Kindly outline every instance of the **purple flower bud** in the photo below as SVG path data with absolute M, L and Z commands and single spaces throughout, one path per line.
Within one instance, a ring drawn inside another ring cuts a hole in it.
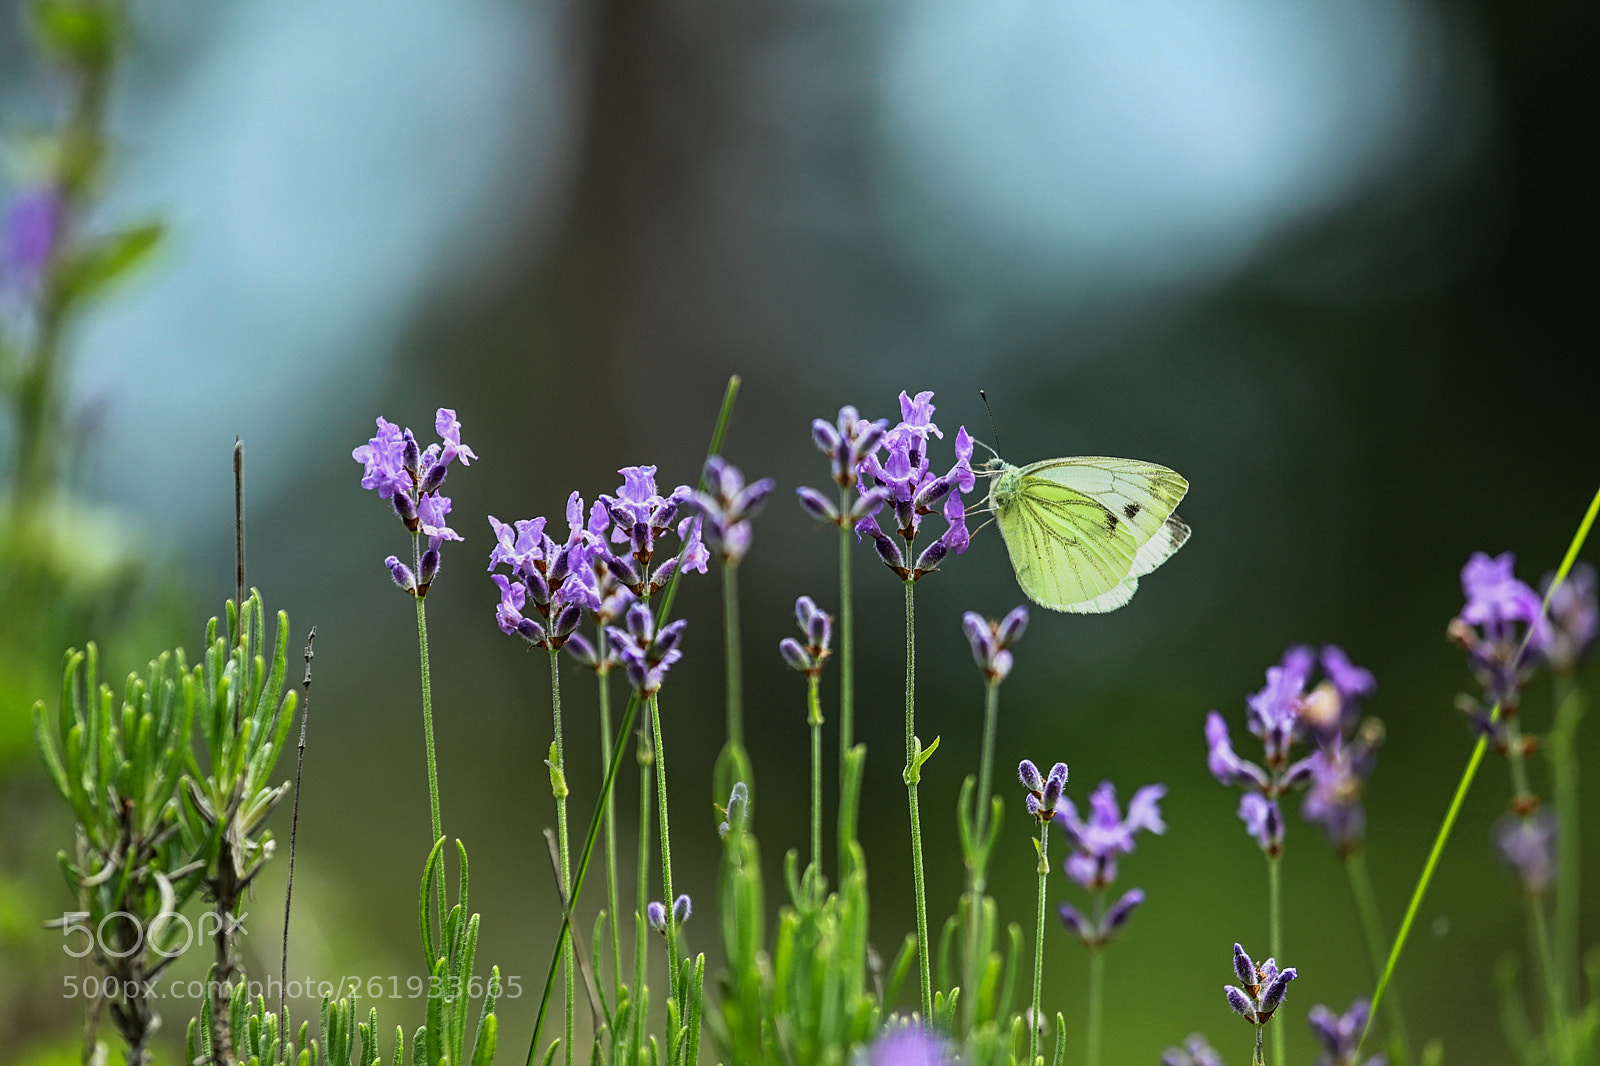
M 949 494 L 953 486 L 951 481 L 943 477 L 939 477 L 928 481 L 917 493 L 912 502 L 913 509 L 921 513 L 929 513 L 937 503 Z
M 950 551 L 949 545 L 942 538 L 930 544 L 918 557 L 914 569 L 918 575 L 933 571 L 937 566 Z
M 1267 799 L 1258 793 L 1251 792 L 1242 796 L 1238 809 L 1238 816 L 1245 824 L 1248 834 L 1254 838 L 1268 856 L 1275 856 L 1281 852 L 1283 840 L 1283 820 L 1276 801 Z
M 593 668 L 599 666 L 599 658 L 594 647 L 581 633 L 573 632 L 568 636 L 565 648 L 575 659 L 584 665 Z
M 552 637 L 565 640 L 570 637 L 581 621 L 583 612 L 581 607 L 573 602 L 565 605 L 557 616 L 552 627 Z
M 402 462 L 402 468 L 415 478 L 419 474 L 420 451 L 416 440 L 411 430 L 405 429 L 403 437 Z
M 529 601 L 541 607 L 548 607 L 551 600 L 549 584 L 536 568 L 530 568 L 524 579 Z
M 1225 993 L 1229 1006 L 1238 1014 L 1253 1023 L 1257 1021 L 1254 1006 L 1250 999 L 1240 990 L 1231 985 L 1225 985 Z
M 418 495 L 425 495 L 437 492 L 442 486 L 448 472 L 448 466 L 444 461 L 436 460 L 429 465 L 422 475 L 418 485 Z
M 1285 968 L 1274 975 L 1272 979 L 1262 993 L 1259 1014 L 1269 1015 L 1275 1012 L 1284 999 L 1289 983 L 1297 977 L 1297 971 L 1293 968 Z
M 1146 895 L 1141 889 L 1135 888 L 1125 893 L 1106 913 L 1103 918 L 1101 935 L 1106 936 L 1119 930 L 1127 921 L 1134 909 L 1144 901 Z
M 403 590 L 414 594 L 416 590 L 416 579 L 409 566 L 403 563 L 395 556 L 390 555 L 384 561 L 395 584 Z
M 652 901 L 647 905 L 646 912 L 648 924 L 655 930 L 664 934 L 667 926 L 667 911 L 664 905 L 658 901 Z
M 1236 942 L 1233 951 L 1233 965 L 1235 974 L 1239 981 L 1247 987 L 1253 987 L 1257 984 L 1258 978 L 1255 964 L 1243 948 L 1241 944 Z
M 1049 820 L 1053 814 L 1053 808 L 1047 808 L 1038 794 L 1030 792 L 1025 798 L 1025 807 L 1037 823 Z
M 394 510 L 409 530 L 414 532 L 418 526 L 418 514 L 415 502 L 408 493 L 397 491 L 392 495 L 391 500 Z
M 1085 916 L 1069 903 L 1061 903 L 1058 909 L 1059 918 L 1065 928 L 1083 942 L 1088 943 L 1096 937 L 1092 925 Z
M 1496 847 L 1505 863 L 1517 874 L 1525 893 L 1532 896 L 1542 895 L 1553 884 L 1556 870 L 1555 847 L 1557 825 L 1554 816 L 1547 810 L 1541 809 L 1526 817 L 1508 814 L 1497 823 L 1493 834 Z
M 779 650 L 786 664 L 793 670 L 804 673 L 808 673 L 813 669 L 814 664 L 811 658 L 797 640 L 790 638 L 785 638 L 780 642 Z
M 1065 764 L 1057 762 L 1047 777 L 1041 799 L 1041 806 L 1053 815 L 1059 802 L 1067 780 L 1067 773 Z
M 690 919 L 692 907 L 690 897 L 686 894 L 680 894 L 674 902 L 672 913 L 675 925 L 681 925 Z
M 543 645 L 547 638 L 546 632 L 543 626 L 534 619 L 523 618 L 516 622 L 516 630 L 518 634 L 530 643 L 536 645 Z
M 1356 999 L 1342 1018 L 1321 1003 L 1313 1007 L 1307 1018 L 1314 1037 L 1329 1057 L 1318 1061 L 1340 1064 L 1353 1063 L 1368 1021 L 1370 1006 L 1366 999 Z M 1381 1066 L 1382 1058 L 1373 1058 L 1366 1066 Z
M 654 634 L 654 620 L 652 612 L 647 605 L 640 603 L 632 606 L 627 613 L 624 622 L 628 635 L 641 645 L 648 645 Z
M 851 458 L 858 461 L 878 448 L 886 435 L 888 427 L 886 421 L 879 420 L 868 424 L 860 432 L 852 444 L 851 449 Z
M 424 589 L 430 585 L 439 572 L 441 561 L 441 555 L 437 549 L 430 548 L 423 551 L 419 564 L 418 583 L 419 587 Z
M 1195 1033 L 1187 1037 L 1182 1048 L 1170 1048 L 1163 1052 L 1161 1059 L 1162 1066 L 1224 1066 L 1222 1057 L 1208 1042 L 1202 1034 Z
M 1042 793 L 1044 789 L 1044 779 L 1037 767 L 1031 760 L 1025 759 L 1020 762 L 1018 769 L 1019 778 L 1023 786 L 1031 792 Z
M 812 427 L 813 439 L 819 450 L 826 455 L 832 456 L 838 449 L 842 442 L 840 434 L 834 427 L 821 419 L 814 419 Z
M 796 491 L 799 502 L 805 512 L 819 522 L 828 523 L 837 523 L 840 518 L 839 512 L 834 504 L 815 489 L 801 486 Z
M 656 635 L 651 656 L 652 660 L 658 662 L 676 658 L 674 653 L 687 625 L 687 619 L 679 619 L 662 628 Z
M 1002 619 L 998 626 L 997 641 L 1002 648 L 1007 647 L 1019 640 L 1025 631 L 1029 618 L 1028 608 L 1024 605 L 1015 608 Z
M 882 561 L 898 573 L 905 572 L 905 563 L 904 556 L 899 547 L 887 536 L 881 533 L 875 527 L 867 532 L 873 537 L 875 547 Z
M 876 487 L 858 495 L 851 505 L 845 519 L 852 527 L 868 516 L 875 514 L 889 499 L 889 491 L 882 487 Z

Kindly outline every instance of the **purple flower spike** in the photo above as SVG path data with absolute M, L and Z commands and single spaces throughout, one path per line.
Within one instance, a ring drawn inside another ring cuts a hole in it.
M 1129 807 L 1128 817 L 1124 819 L 1117 803 L 1114 786 L 1105 780 L 1091 796 L 1089 818 L 1081 820 L 1075 806 L 1070 800 L 1062 799 L 1056 806 L 1055 820 L 1074 849 L 1065 864 L 1067 875 L 1090 891 L 1097 891 L 1110 885 L 1117 876 L 1117 856 L 1134 851 L 1134 836 L 1140 829 L 1160 833 L 1166 831 L 1157 805 L 1166 788 L 1161 785 L 1148 786 L 1138 791 Z
M 1280 971 L 1275 960 L 1270 958 L 1258 966 L 1253 963 L 1240 944 L 1235 943 L 1233 962 L 1235 975 L 1244 987 L 1225 986 L 1225 994 L 1231 1008 L 1247 1020 L 1257 1025 L 1265 1024 L 1281 1004 L 1286 994 L 1288 984 L 1298 976 L 1295 968 L 1284 968 Z
M 607 632 L 632 685 L 641 698 L 646 698 L 658 692 L 668 668 L 683 656 L 678 647 L 687 620 L 678 620 L 656 632 L 654 616 L 647 605 L 636 604 L 628 610 L 626 618 L 627 628 L 608 627 Z
M 887 1027 L 859 1059 L 860 1066 L 956 1066 L 958 1061 L 953 1051 L 942 1038 L 931 1031 L 912 1025 L 901 1028 Z
M 998 684 L 1008 676 L 1013 660 L 1009 648 L 1021 635 L 1026 627 L 1028 613 L 1025 606 L 1018 606 L 998 622 L 987 620 L 975 612 L 965 612 L 962 627 L 971 648 L 975 660 L 989 684 Z
M 1036 765 L 1024 759 L 1019 765 L 1019 779 L 1029 794 L 1026 798 L 1026 807 L 1039 824 L 1051 821 L 1068 779 L 1067 764 L 1059 762 L 1053 765 L 1049 773 L 1041 776 Z
M 1170 1048 L 1163 1052 L 1161 1059 L 1162 1066 L 1224 1066 L 1223 1060 L 1218 1052 L 1210 1046 L 1206 1038 L 1201 1034 L 1196 1033 L 1189 1036 L 1181 1048 Z
M 1530 896 L 1540 896 L 1553 885 L 1556 869 L 1555 853 L 1556 819 L 1548 810 L 1541 809 L 1524 818 L 1508 814 L 1497 823 L 1494 832 L 1495 844 L 1503 860 L 1517 874 L 1524 892 Z
M 1547 660 L 1558 673 L 1569 673 L 1575 670 L 1595 642 L 1600 626 L 1600 605 L 1597 601 L 1597 580 L 1595 568 L 1586 562 L 1579 562 L 1571 570 L 1566 580 L 1549 595 L 1549 616 L 1552 623 L 1551 638 L 1545 651 Z M 1545 577 L 1543 587 L 1548 593 L 1554 574 Z
M 427 536 L 431 559 L 425 555 L 420 559 L 422 574 L 409 591 L 424 597 L 440 563 L 438 553 L 444 541 L 460 541 L 462 537 L 446 524 L 452 501 L 440 493 L 450 464 L 459 457 L 464 465 L 477 456 L 460 441 L 460 424 L 451 410 L 440 408 L 435 423 L 444 441 L 419 451 L 414 434 L 381 417 L 376 419 L 377 433 L 367 443 L 352 450 L 352 458 L 363 464 L 362 488 L 378 491 L 380 498 L 391 500 L 394 511 L 411 533 Z
M 1467 652 L 1470 666 L 1483 691 L 1482 705 L 1469 701 L 1465 709 L 1478 727 L 1493 737 L 1503 751 L 1506 733 L 1491 709 L 1499 704 L 1504 719 L 1514 716 L 1518 710 L 1521 689 L 1526 685 L 1541 654 L 1552 644 L 1554 628 L 1544 616 L 1541 597 L 1513 575 L 1514 557 L 1509 551 L 1495 558 L 1476 552 L 1462 570 L 1461 583 L 1467 602 L 1447 628 L 1447 635 Z
M 708 491 L 694 494 L 694 502 L 707 522 L 711 542 L 726 565 L 738 565 L 748 549 L 751 537 L 751 519 L 758 514 L 765 499 L 776 483 L 769 477 L 746 486 L 742 472 L 716 455 L 706 460 L 705 479 Z
M 1367 1024 L 1370 1009 L 1367 999 L 1357 999 L 1343 1016 L 1336 1015 L 1332 1010 L 1321 1004 L 1314 1006 L 1309 1013 L 1308 1020 L 1314 1038 L 1324 1051 L 1324 1055 L 1317 1060 L 1317 1066 L 1356 1066 L 1359 1045 Z M 1384 1066 L 1385 1057 L 1381 1055 L 1366 1060 L 1365 1066 Z
M 1268 799 L 1258 793 L 1247 793 L 1241 797 L 1237 816 L 1244 822 L 1248 834 L 1255 839 L 1268 857 L 1276 857 L 1282 850 L 1284 825 L 1281 813 L 1276 801 Z
M 509 635 L 517 635 L 540 647 L 555 652 L 572 639 L 585 611 L 595 612 L 603 605 L 593 556 L 605 552 L 602 540 L 583 525 L 584 505 L 576 491 L 569 496 L 566 511 L 569 538 L 559 545 L 545 532 L 549 525 L 544 517 L 518 521 L 510 526 L 489 515 L 496 542 L 488 557 L 491 571 L 503 566 L 511 570 L 509 574 L 493 573 L 490 577 L 501 590 L 501 602 L 497 610 L 497 623 Z M 602 672 L 609 669 L 585 642 L 583 650 L 574 653 L 580 660 Z M 539 615 L 539 621 L 523 617 L 523 612 Z

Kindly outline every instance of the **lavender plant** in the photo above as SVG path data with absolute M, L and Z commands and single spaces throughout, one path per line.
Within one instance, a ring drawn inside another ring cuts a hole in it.
M 1264 1066 L 1265 1060 L 1262 1044 L 1262 1031 L 1283 1003 L 1289 983 L 1299 976 L 1295 968 L 1279 968 L 1274 958 L 1269 958 L 1259 965 L 1253 962 L 1240 944 L 1235 943 L 1233 951 L 1234 972 L 1241 986 L 1225 985 L 1224 990 L 1228 1004 L 1233 1011 L 1255 1027 L 1253 1066 Z M 1281 1055 L 1276 1061 L 1283 1063 Z

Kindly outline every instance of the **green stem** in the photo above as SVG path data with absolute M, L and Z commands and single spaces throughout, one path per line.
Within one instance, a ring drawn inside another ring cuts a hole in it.
M 1041 822 L 1038 843 L 1038 878 L 1036 935 L 1032 990 L 1032 1010 L 1028 1021 L 1029 1035 L 1029 1049 L 1028 1066 L 1034 1066 L 1038 1061 L 1038 1045 L 1041 1011 L 1044 936 L 1047 878 L 1049 867 L 1047 854 L 1049 821 Z
M 1363 932 L 1374 979 L 1382 972 L 1384 934 L 1369 873 L 1366 866 L 1363 851 L 1354 847 L 1345 857 L 1345 864 L 1355 905 Z M 1391 1039 L 1398 1042 L 1404 1054 L 1403 1062 L 1410 1062 L 1410 1044 L 1397 991 L 1392 991 L 1386 1001 L 1386 1015 L 1391 1031 Z
M 727 740 L 730 745 L 743 749 L 742 674 L 739 639 L 739 618 L 736 564 L 726 562 L 722 568 L 723 607 L 725 634 Z
M 653 693 L 649 698 L 654 743 L 655 771 L 658 797 L 663 891 L 663 904 L 667 911 L 666 933 L 669 965 L 669 1001 L 683 1004 L 679 994 L 677 974 L 679 956 L 677 949 L 676 926 L 672 916 L 675 898 L 673 885 L 670 843 L 669 815 L 663 741 L 658 696 Z
M 567 788 L 564 770 L 564 749 L 559 670 L 559 650 L 551 647 L 549 654 L 553 722 L 552 779 L 557 807 L 557 824 L 562 890 L 568 901 L 568 907 L 572 907 L 567 808 Z M 564 970 L 565 1018 L 563 1054 L 566 1066 L 573 1063 L 576 996 L 574 949 L 571 938 L 567 938 L 564 948 L 563 966 Z
M 1391 978 L 1444 848 L 1486 750 L 1487 734 L 1479 736 L 1424 866 L 1373 996 L 1367 1027 L 1363 1034 L 1363 1043 L 1386 987 Z M 1597 490 L 1545 595 L 1540 614 L 1547 612 L 1550 596 L 1567 577 L 1600 511 L 1600 490 Z M 1501 708 L 1497 703 L 1491 710 L 1491 721 L 1499 720 Z
M 1104 981 L 1104 953 L 1102 948 L 1096 947 L 1090 950 L 1088 1001 L 1087 1046 L 1086 1066 L 1099 1066 L 1101 1054 Z
M 969 1034 L 976 1020 L 977 990 L 981 961 L 978 957 L 983 915 L 982 903 L 986 889 L 986 867 L 989 853 L 987 835 L 991 809 L 992 765 L 997 721 L 998 699 L 998 683 L 991 682 L 986 686 L 985 703 L 985 721 L 980 760 L 979 782 L 975 800 L 973 852 L 967 856 L 968 878 L 968 908 L 963 980 L 963 1014 L 966 1028 Z
M 436 842 L 443 836 L 434 737 L 425 597 L 418 595 L 416 602 L 423 715 L 429 791 L 432 842 Z M 416 561 L 415 572 L 420 571 L 420 535 L 413 534 L 414 554 Z M 442 909 L 440 916 L 441 922 L 445 915 Z
M 839 532 L 839 575 L 840 597 L 839 632 L 839 713 L 840 725 L 839 770 L 841 791 L 848 786 L 849 776 L 847 771 L 848 755 L 853 746 L 853 706 L 854 686 L 853 663 L 853 617 L 851 531 L 841 526 Z M 855 813 L 860 807 L 841 793 L 837 835 L 838 859 L 837 872 L 841 882 L 849 871 L 850 848 L 856 837 Z M 842 486 L 839 491 L 841 514 L 847 506 L 848 489 Z
M 1282 910 L 1281 855 L 1268 856 L 1269 884 L 1269 947 L 1271 954 L 1280 966 L 1286 965 L 1282 951 Z M 1286 1036 L 1284 1026 L 1273 1027 L 1273 1057 L 1280 1063 L 1286 1063 L 1285 1048 Z
M 646 989 L 649 927 L 647 917 L 650 851 L 649 847 L 653 794 L 651 778 L 653 761 L 653 752 L 647 730 L 641 729 L 638 736 L 637 759 L 640 769 L 635 931 L 634 978 L 630 998 L 632 1004 L 628 1045 L 629 1054 L 623 1057 L 628 1066 L 636 1066 L 646 1026 L 644 993 Z
M 1578 728 L 1584 709 L 1582 696 L 1570 675 L 1558 674 L 1556 681 L 1557 714 L 1548 749 L 1553 772 L 1553 786 L 1557 819 L 1556 847 L 1557 852 L 1553 942 L 1556 953 L 1556 969 L 1567 997 L 1562 1006 L 1563 1013 L 1569 1017 L 1575 1012 L 1580 993 L 1579 944 L 1580 940 L 1579 917 L 1581 879 L 1579 825 L 1579 783 Z
M 1549 926 L 1544 912 L 1543 897 L 1525 893 L 1525 904 L 1529 918 L 1529 936 L 1545 982 L 1549 1032 L 1546 1043 L 1554 1063 L 1571 1063 L 1565 1020 L 1561 1012 L 1561 987 L 1555 971 L 1555 962 L 1551 947 Z
M 906 728 L 906 767 L 903 775 L 907 786 L 912 848 L 917 927 L 917 944 L 920 984 L 920 1005 L 924 1024 L 932 1024 L 932 982 L 926 906 L 926 899 L 918 791 L 921 757 L 915 731 L 915 654 L 914 583 L 908 579 L 905 583 L 906 665 L 905 722 Z
M 1265 1066 L 1266 1061 L 1264 1056 L 1262 1026 L 1258 1025 L 1255 1028 L 1255 1036 L 1254 1049 L 1252 1059 L 1252 1066 Z
M 611 935 L 613 990 L 613 1003 L 617 1002 L 622 982 L 620 939 L 620 899 L 619 895 L 614 793 L 608 790 L 604 798 L 604 815 Z M 600 716 L 602 768 L 606 767 L 613 744 L 609 692 L 609 672 L 597 673 Z M 598 627 L 598 653 L 601 664 L 609 661 L 609 641 L 603 625 Z
M 811 752 L 811 864 L 814 878 L 821 878 L 822 822 L 821 744 L 823 719 L 820 704 L 820 675 L 814 671 L 808 677 L 808 724 L 810 728 Z

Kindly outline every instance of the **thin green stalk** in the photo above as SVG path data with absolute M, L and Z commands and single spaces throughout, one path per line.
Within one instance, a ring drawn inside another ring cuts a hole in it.
M 906 767 L 903 775 L 907 786 L 912 848 L 917 927 L 917 944 L 920 984 L 920 1005 L 924 1024 L 932 1024 L 932 985 L 919 805 L 918 789 L 921 756 L 915 732 L 915 655 L 914 582 L 907 580 L 905 584 L 906 650 L 906 686 L 905 709 L 906 735 Z
M 734 748 L 743 749 L 742 676 L 739 638 L 739 619 L 736 563 L 724 563 L 722 570 L 723 609 L 725 634 L 727 741 Z
M 1373 1017 L 1391 978 L 1444 848 L 1486 750 L 1487 734 L 1479 736 L 1422 871 L 1372 999 L 1372 1014 L 1363 1033 L 1362 1044 L 1370 1030 Z M 1565 581 L 1600 511 L 1600 490 L 1597 490 L 1545 595 L 1540 614 L 1547 611 L 1551 593 Z M 1499 719 L 1501 708 L 1497 703 L 1491 710 L 1491 722 Z
M 1384 935 L 1370 876 L 1365 863 L 1364 854 L 1358 847 L 1347 852 L 1344 858 L 1353 898 L 1363 932 L 1374 978 L 1382 971 Z M 1399 1043 L 1405 1055 L 1405 1062 L 1410 1062 L 1411 1046 L 1397 992 L 1392 992 L 1385 1003 L 1391 1038 Z
M 973 853 L 967 856 L 968 868 L 968 899 L 966 947 L 963 957 L 963 1016 L 969 1034 L 976 1020 L 977 992 L 981 961 L 978 957 L 982 917 L 982 902 L 986 889 L 987 842 L 988 824 L 991 809 L 992 765 L 997 722 L 998 700 L 998 682 L 988 682 L 985 695 L 985 721 L 980 760 L 979 783 L 975 799 Z
M 1038 1062 L 1039 1021 L 1041 1016 L 1042 982 L 1047 875 L 1049 871 L 1048 854 L 1048 832 L 1050 821 L 1041 822 L 1038 843 L 1038 879 L 1036 935 L 1032 990 L 1032 1007 L 1028 1025 L 1030 1035 L 1028 1065 L 1033 1066 Z
M 670 843 L 669 815 L 663 741 L 658 696 L 653 693 L 649 698 L 654 743 L 655 771 L 658 797 L 663 891 L 663 903 L 668 913 L 666 928 L 669 968 L 669 999 L 681 1006 L 683 1002 L 679 994 L 677 974 L 679 956 L 677 949 L 676 924 L 672 918 L 675 898 L 673 885 Z
M 1087 1043 L 1086 1066 L 1099 1066 L 1101 1056 L 1104 980 L 1104 950 L 1097 947 L 1090 950 L 1088 997 Z M 1100 909 L 1097 903 L 1096 910 Z
M 640 772 L 634 963 L 634 978 L 630 998 L 632 1004 L 627 1055 L 623 1058 L 627 1066 L 636 1066 L 646 1027 L 645 1010 L 639 1009 L 645 1004 L 644 993 L 647 979 L 648 935 L 649 928 L 647 918 L 650 850 L 649 846 L 653 796 L 651 777 L 653 756 L 648 730 L 640 729 L 636 756 Z
M 1263 1039 L 1262 1026 L 1258 1025 L 1255 1028 L 1255 1036 L 1254 1049 L 1252 1059 L 1252 1066 L 1265 1066 L 1265 1058 L 1263 1046 Z
M 1566 994 L 1562 1012 L 1569 1017 L 1576 1013 L 1581 988 L 1579 962 L 1580 931 L 1579 926 L 1581 871 L 1580 864 L 1578 727 L 1584 711 L 1582 695 L 1570 675 L 1560 673 L 1557 677 L 1555 723 L 1548 749 L 1553 772 L 1553 787 L 1557 820 L 1556 846 L 1557 852 L 1553 942 L 1556 953 L 1556 969 Z
M 1272 955 L 1281 965 L 1285 965 L 1282 949 L 1282 908 L 1281 855 L 1268 856 L 1269 886 L 1269 946 Z M 1280 1064 L 1286 1062 L 1285 1047 L 1286 1036 L 1284 1026 L 1273 1027 L 1273 1056 Z
M 823 720 L 819 697 L 820 679 L 819 673 L 813 672 L 808 677 L 808 724 L 810 728 L 811 752 L 811 863 L 815 878 L 820 878 L 823 872 L 821 864 L 822 834 L 821 740 Z
M 607 882 L 612 955 L 613 1003 L 618 1002 L 618 994 L 622 985 L 622 967 L 620 943 L 620 899 L 619 894 L 614 793 L 608 790 L 604 797 L 604 823 L 606 840 Z M 609 672 L 597 673 L 599 697 L 602 767 L 606 766 L 613 745 L 609 693 Z M 609 640 L 603 625 L 598 627 L 598 654 L 601 663 L 609 662 Z
M 1562 1014 L 1560 984 L 1555 972 L 1555 964 L 1542 897 L 1525 893 L 1525 904 L 1529 918 L 1529 937 L 1546 985 L 1546 998 L 1548 1034 L 1547 1043 L 1552 1060 L 1557 1063 L 1571 1063 L 1566 1021 Z
M 841 789 L 846 788 L 849 777 L 847 771 L 848 755 L 853 746 L 853 707 L 854 685 L 853 662 L 853 615 L 851 531 L 841 525 L 839 531 L 839 575 L 840 597 L 839 632 L 839 715 L 840 723 L 839 772 Z M 859 805 L 849 801 L 841 794 L 837 837 L 838 857 L 838 873 L 841 883 L 849 871 L 850 848 L 856 837 L 855 814 Z M 841 514 L 846 512 L 848 487 L 840 487 L 839 494 Z
M 559 650 L 551 647 L 549 654 L 553 724 L 553 732 L 551 778 L 557 806 L 557 824 L 562 890 L 571 908 L 570 850 L 568 836 L 567 801 L 568 793 L 564 771 L 564 749 L 559 670 Z M 564 974 L 565 1016 L 563 1059 L 566 1066 L 573 1066 L 576 996 L 574 947 L 570 937 L 565 943 L 563 964 Z
M 434 738 L 426 616 L 424 595 L 417 595 L 416 601 L 423 714 L 428 775 L 432 842 L 436 842 L 443 836 Z M 415 572 L 420 572 L 420 535 L 413 534 Z M 440 919 L 444 919 L 444 912 L 441 908 Z
M 611 795 L 623 756 L 625 739 L 633 728 L 639 701 L 635 695 L 629 700 L 619 727 L 607 773 L 586 830 L 585 843 L 574 872 L 572 895 L 574 900 L 580 897 L 599 831 L 606 799 Z M 564 913 L 558 935 L 558 945 L 553 951 L 531 1037 L 526 1060 L 530 1066 L 536 1061 L 542 1029 L 561 956 L 561 947 L 571 934 L 568 918 Z M 741 381 L 737 374 L 729 379 L 706 457 L 719 454 Z M 657 615 L 658 626 L 666 624 L 678 584 L 683 572 L 681 567 L 670 580 Z M 703 473 L 698 486 L 704 490 L 705 482 Z

